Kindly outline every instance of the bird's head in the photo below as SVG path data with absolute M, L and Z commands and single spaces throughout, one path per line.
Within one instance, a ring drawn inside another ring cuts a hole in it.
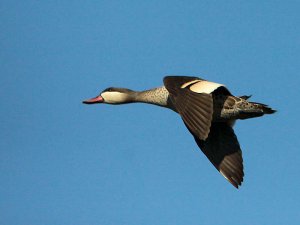
M 135 92 L 129 89 L 124 88 L 120 88 L 110 87 L 111 88 L 107 88 L 101 92 L 98 96 L 95 97 L 87 100 L 84 100 L 83 103 L 88 104 L 104 103 L 111 104 L 121 104 L 128 103 L 133 101 L 135 97 Z

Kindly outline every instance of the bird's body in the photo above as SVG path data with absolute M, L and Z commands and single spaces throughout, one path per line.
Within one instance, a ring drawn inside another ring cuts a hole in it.
M 105 89 L 99 96 L 83 102 L 87 104 L 101 103 L 114 104 L 122 104 L 140 102 L 157 105 L 168 108 L 178 113 L 181 117 L 188 129 L 194 137 L 196 142 L 200 148 L 212 163 L 229 182 L 236 187 L 240 186 L 244 175 L 243 168 L 243 161 L 240 146 L 232 128 L 235 120 L 263 116 L 261 115 L 274 113 L 276 111 L 263 104 L 251 102 L 248 101 L 249 96 L 243 96 L 239 97 L 233 96 L 230 92 L 224 85 L 204 80 L 196 77 L 176 76 L 168 76 L 164 78 L 164 86 L 140 92 L 122 88 L 111 88 Z

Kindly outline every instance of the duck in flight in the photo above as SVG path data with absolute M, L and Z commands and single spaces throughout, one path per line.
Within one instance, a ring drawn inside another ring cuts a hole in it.
M 187 128 L 193 136 L 198 146 L 216 168 L 234 187 L 238 188 L 243 181 L 244 174 L 242 152 L 238 141 L 233 129 L 234 122 L 238 119 L 245 119 L 262 116 L 265 114 L 271 114 L 277 112 L 264 104 L 248 101 L 250 96 L 233 96 L 230 92 L 224 85 L 208 81 L 198 77 L 178 76 L 166 76 L 163 80 L 164 86 L 144 91 L 134 91 L 129 89 L 112 87 L 106 89 L 96 97 L 83 101 L 83 103 L 88 104 L 104 103 L 109 104 L 123 104 L 139 102 L 152 104 L 171 109 L 180 115 Z

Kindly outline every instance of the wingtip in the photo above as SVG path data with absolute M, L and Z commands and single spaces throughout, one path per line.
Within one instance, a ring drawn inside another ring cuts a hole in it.
M 239 189 L 240 185 L 241 187 L 242 181 L 243 180 L 239 181 L 236 180 L 232 177 L 230 177 L 230 178 L 225 175 L 222 171 L 221 169 L 220 171 L 221 175 L 228 181 L 237 189 Z
M 236 184 L 232 182 L 229 182 L 237 189 L 239 189 L 239 186 Z
M 232 177 L 233 178 L 227 179 L 236 189 L 240 189 L 238 188 L 242 185 L 242 181 L 238 181 L 236 180 Z

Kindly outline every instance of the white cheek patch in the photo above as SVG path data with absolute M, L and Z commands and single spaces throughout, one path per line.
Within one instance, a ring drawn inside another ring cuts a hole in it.
M 222 86 L 224 86 L 224 85 L 212 82 L 206 81 L 200 81 L 196 83 L 191 86 L 190 85 L 190 90 L 197 93 L 204 93 L 209 94 L 211 93 L 218 88 Z
M 126 95 L 124 93 L 116 92 L 105 92 L 100 95 L 104 98 L 104 102 L 112 104 L 116 104 L 121 103 L 126 101 Z

